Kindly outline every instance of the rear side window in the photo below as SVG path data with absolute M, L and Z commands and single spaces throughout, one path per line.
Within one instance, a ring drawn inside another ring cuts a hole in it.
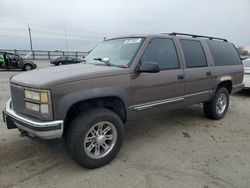
M 142 64 L 144 62 L 154 62 L 158 63 L 160 69 L 162 70 L 171 69 L 175 69 L 179 68 L 179 65 L 178 58 L 176 50 L 175 45 L 172 39 L 164 39 L 158 38 L 160 39 L 152 39 L 148 45 L 145 51 L 141 60 L 142 60 Z
M 234 65 L 238 65 L 241 64 L 241 61 L 237 52 L 235 48 L 232 44 L 228 42 L 216 41 L 212 40 L 208 40 L 207 42 L 211 52 L 216 66 Z
M 200 42 L 198 41 L 192 40 L 188 40 L 182 39 L 180 40 L 181 44 L 184 54 L 186 60 L 186 64 L 188 68 L 201 67 L 207 66 L 207 64 L 205 54 L 202 46 Z

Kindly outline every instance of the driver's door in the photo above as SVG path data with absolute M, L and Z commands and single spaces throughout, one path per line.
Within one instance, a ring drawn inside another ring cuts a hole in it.
M 64 64 L 69 64 L 69 59 L 66 55 L 64 58 Z
M 10 58 L 10 62 L 13 67 L 18 67 L 19 57 L 16 55 L 13 54 L 9 56 Z
M 160 69 L 160 73 L 138 73 L 132 76 L 132 102 L 133 100 L 132 110 L 136 112 L 143 112 L 149 110 L 153 112 L 164 109 L 173 109 L 182 107 L 183 103 L 184 87 L 184 73 L 179 59 L 177 53 L 175 44 L 173 40 L 169 38 L 156 38 L 151 40 L 146 49 L 141 59 L 141 63 L 148 62 L 154 62 L 158 63 Z
M 73 58 L 72 57 L 68 57 L 68 64 L 70 64 L 74 63 L 73 60 Z

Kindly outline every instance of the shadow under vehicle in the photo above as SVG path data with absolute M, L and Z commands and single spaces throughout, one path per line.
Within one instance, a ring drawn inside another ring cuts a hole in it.
M 0 52 L 0 69 L 8 69 L 6 70 L 13 69 L 17 69 L 25 71 L 28 71 L 37 68 L 37 65 L 33 62 L 35 61 L 27 60 L 27 59 L 31 54 L 32 53 L 28 53 L 24 58 L 17 54 L 6 52 Z

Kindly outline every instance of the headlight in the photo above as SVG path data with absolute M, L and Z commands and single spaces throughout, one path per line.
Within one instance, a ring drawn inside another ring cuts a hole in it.
M 25 102 L 25 104 L 26 108 L 33 111 L 40 112 L 44 114 L 50 113 L 49 112 L 49 108 L 48 104 L 38 104 L 29 102 Z
M 27 109 L 32 110 L 38 112 L 40 112 L 40 108 L 39 104 L 32 103 L 30 102 L 26 102 L 25 104 Z
M 35 100 L 36 101 L 40 101 L 40 93 L 38 92 L 27 90 L 25 90 L 25 98 L 28 99 Z
M 24 91 L 25 99 L 25 105 L 26 109 L 33 110 L 31 111 L 39 112 L 44 114 L 48 114 L 49 112 L 49 91 L 36 91 L 26 90 Z
M 49 108 L 48 104 L 41 104 L 40 107 L 40 112 L 43 113 L 49 113 Z
M 39 92 L 35 91 L 25 90 L 25 98 L 28 99 L 41 102 L 44 103 L 48 103 L 48 92 Z
M 40 98 L 41 102 L 46 103 L 48 103 L 48 93 L 46 92 L 41 92 L 40 94 Z

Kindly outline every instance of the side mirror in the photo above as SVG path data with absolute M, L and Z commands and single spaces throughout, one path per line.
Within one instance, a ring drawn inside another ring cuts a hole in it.
M 138 72 L 154 73 L 158 73 L 160 71 L 159 66 L 156 62 L 142 62 L 138 69 Z

